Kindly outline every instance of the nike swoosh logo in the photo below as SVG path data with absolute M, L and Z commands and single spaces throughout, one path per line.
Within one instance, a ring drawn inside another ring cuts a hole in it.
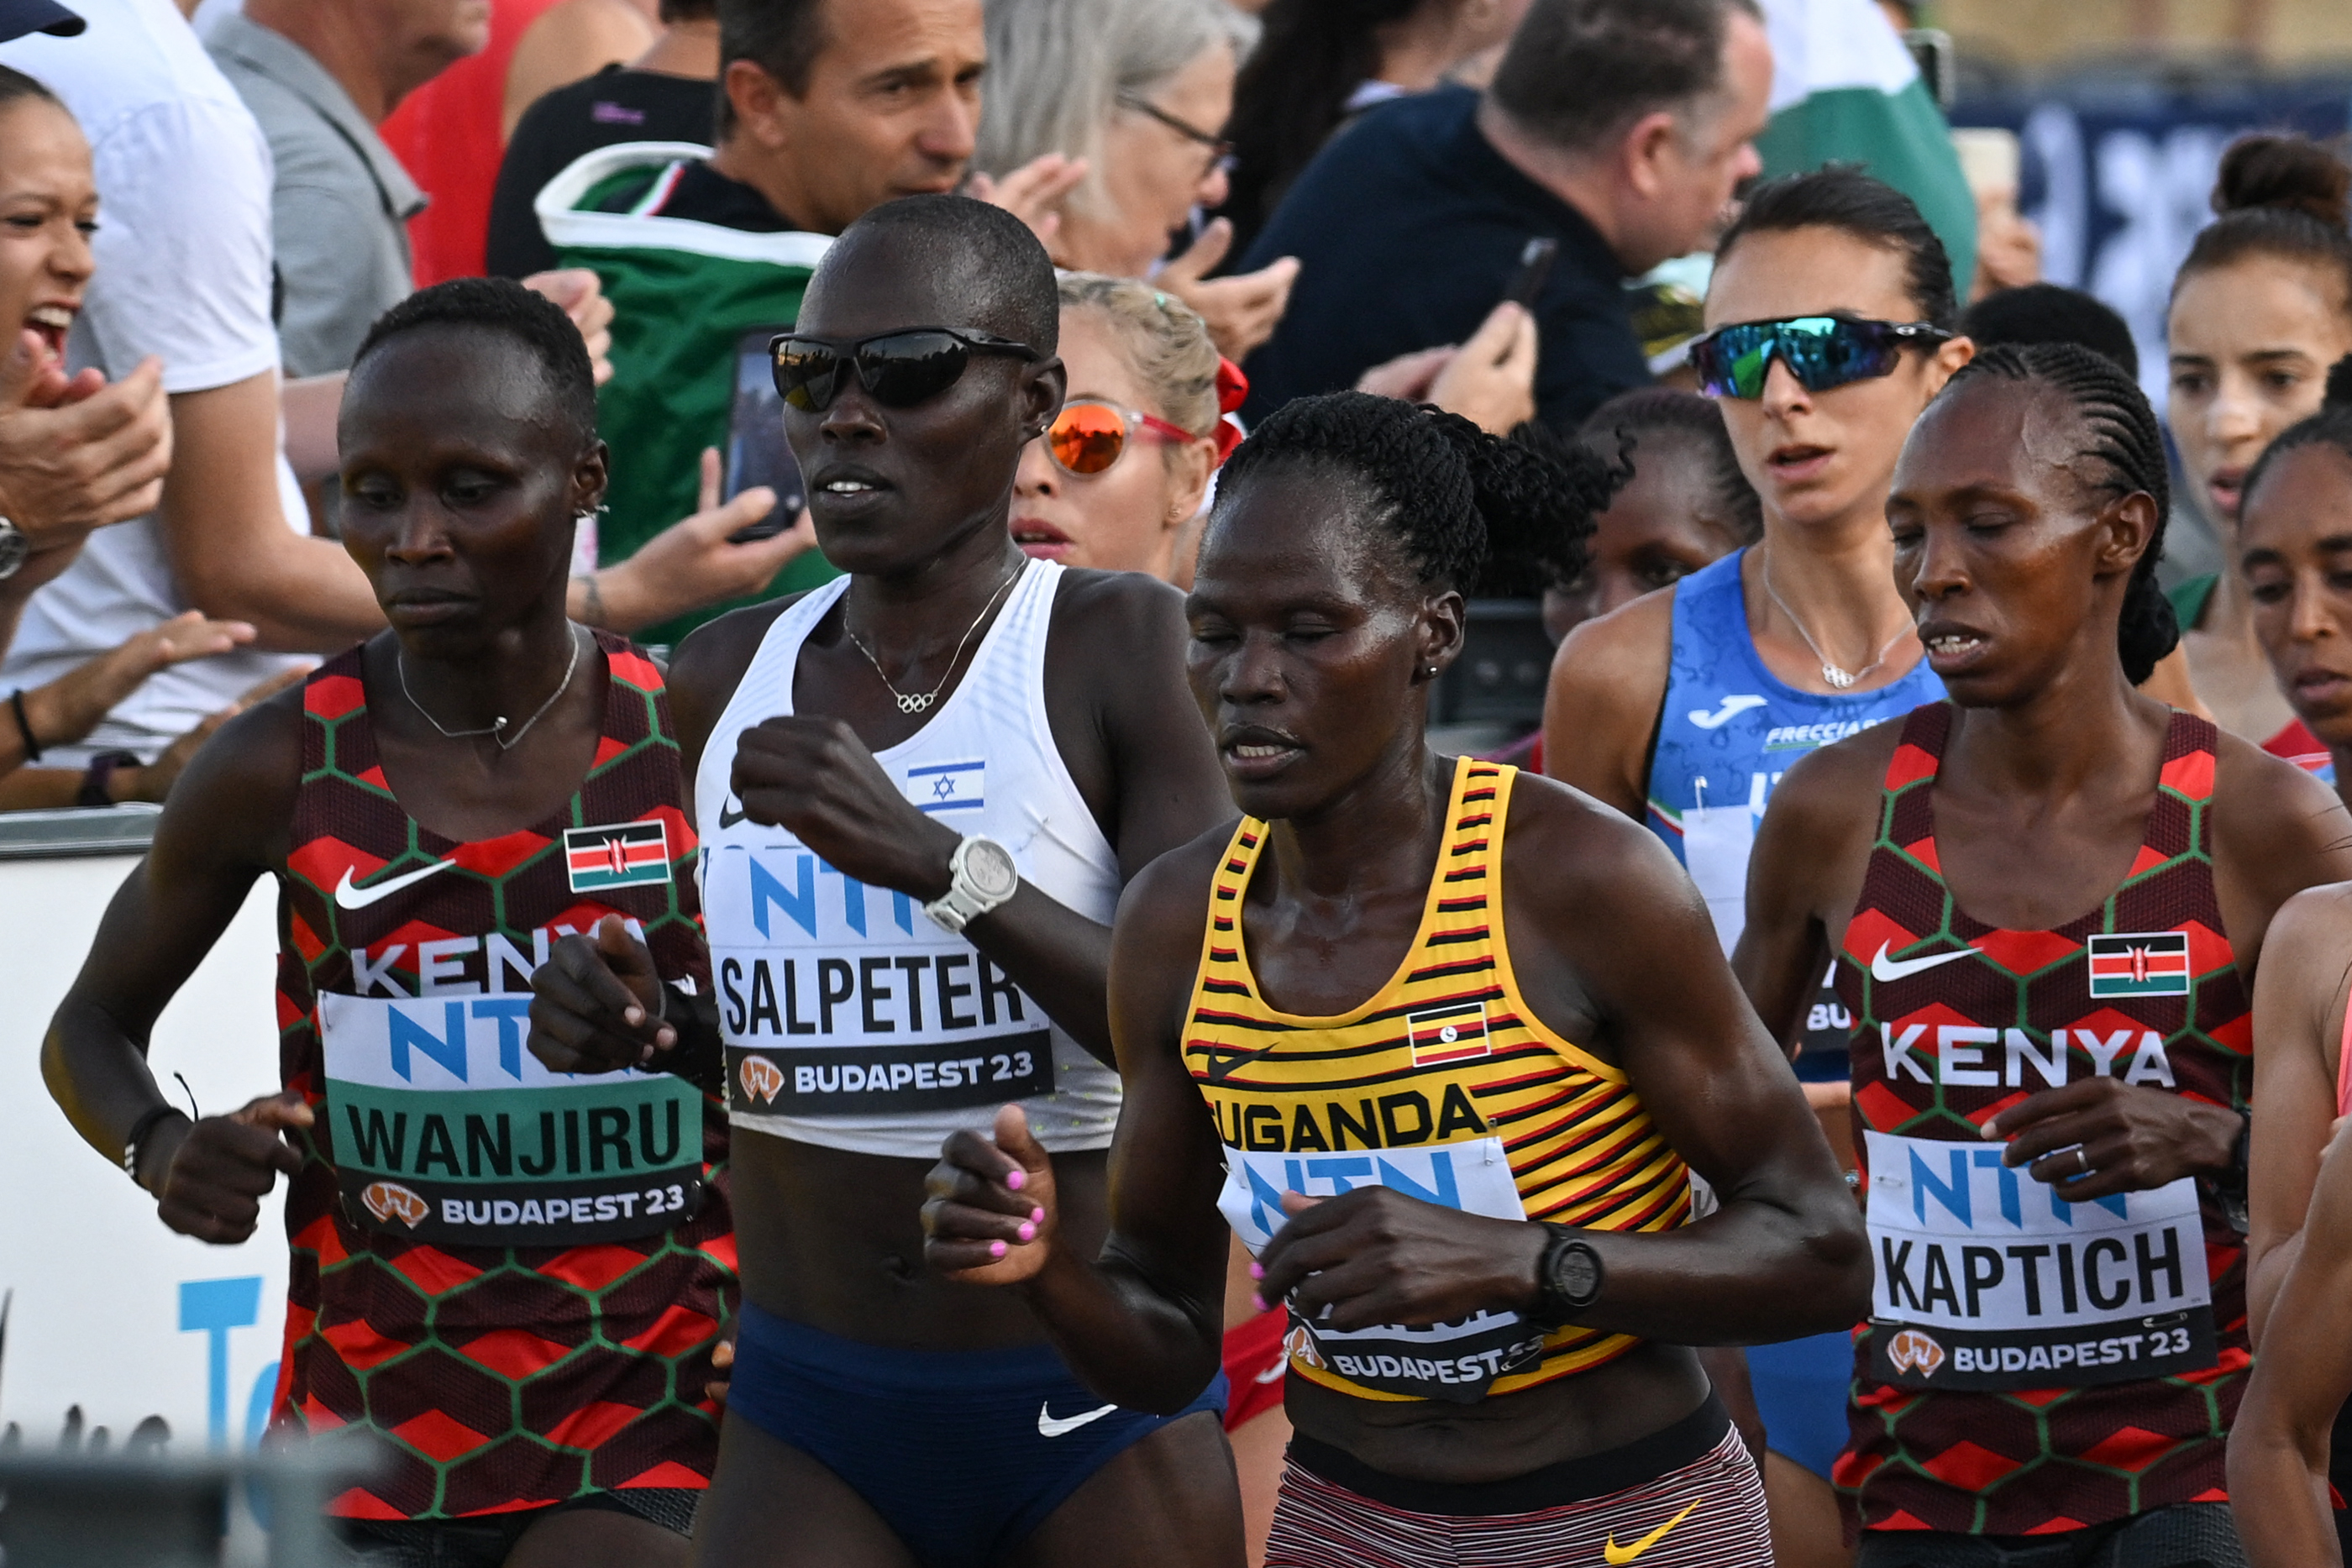
M 1633 1563 L 1654 1545 L 1693 1511 L 1704 1500 L 1702 1497 L 1695 1500 L 1671 1519 L 1634 1543 L 1621 1548 L 1615 1543 L 1612 1531 L 1606 1539 L 1604 1544 L 1604 1560 L 1610 1565 L 1620 1565 Z
M 1050 1438 L 1058 1437 L 1113 1413 L 1118 1408 L 1115 1404 L 1108 1404 L 1095 1409 L 1066 1418 L 1057 1418 L 1051 1416 L 1049 1402 L 1042 1402 L 1037 1421 L 1037 1428 L 1041 1436 Z
M 1690 710 L 1687 715 L 1690 722 L 1703 730 L 1710 731 L 1719 727 L 1742 712 L 1766 706 L 1767 698 L 1755 695 L 1736 695 L 1726 696 L 1719 706 L 1711 713 L 1706 710 Z
M 1269 1385 L 1284 1376 L 1286 1370 L 1287 1359 L 1286 1356 L 1255 1375 L 1254 1381 L 1259 1385 Z
M 1979 951 L 1972 947 L 1964 947 L 1956 951 L 1930 955 L 1906 960 L 1895 960 L 1887 956 L 1891 944 L 1884 943 L 1871 962 L 1870 972 L 1874 979 L 1883 983 L 1893 982 L 1955 960 L 1977 955 Z
M 729 801 L 723 804 L 719 816 L 719 826 L 722 831 L 746 820 L 749 812 L 739 806 L 730 809 L 733 804 L 731 796 Z
M 366 907 L 391 894 L 455 866 L 457 862 L 446 860 L 361 888 L 354 886 L 351 871 L 347 868 L 332 895 L 337 905 L 347 910 L 355 910 Z

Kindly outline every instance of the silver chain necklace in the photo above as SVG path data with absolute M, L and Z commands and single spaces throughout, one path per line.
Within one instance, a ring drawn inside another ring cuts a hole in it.
M 1871 663 L 1858 671 L 1849 672 L 1828 658 L 1803 623 L 1777 591 L 1771 580 L 1769 554 L 1759 575 L 1771 601 L 1791 622 L 1820 664 L 1822 679 L 1834 690 L 1843 691 L 1852 687 L 1878 669 L 1885 662 L 1888 653 L 1904 636 L 1915 632 L 1916 627 L 1907 623 L 1884 644 Z
M 485 727 L 453 730 L 442 725 L 419 701 L 409 687 L 403 652 L 395 650 L 395 664 L 404 695 L 439 734 L 449 739 L 490 737 L 503 752 L 513 749 L 564 694 L 575 674 L 582 644 L 576 630 L 567 624 L 571 653 L 562 680 L 547 699 L 509 737 L 499 734 L 510 721 L 502 716 Z
M 918 694 L 901 693 L 893 684 L 870 649 L 847 627 L 845 609 L 844 632 L 868 661 L 903 714 L 921 714 L 932 705 L 953 673 L 967 643 L 1008 587 L 1021 576 L 1026 566 L 1026 561 L 1017 568 L 995 589 L 958 644 L 939 682 L 929 691 Z

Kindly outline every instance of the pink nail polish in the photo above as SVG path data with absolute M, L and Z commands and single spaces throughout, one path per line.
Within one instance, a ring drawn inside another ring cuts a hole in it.
M 1025 1221 L 1018 1228 L 1017 1235 L 1022 1241 L 1026 1242 L 1034 1239 L 1036 1233 L 1036 1225 Z
M 1265 1312 L 1270 1310 L 1270 1305 L 1262 1295 L 1254 1291 L 1251 1298 L 1254 1305 L 1258 1312 Z
M 1262 1264 L 1253 1260 L 1249 1266 L 1250 1276 L 1255 1280 L 1262 1280 L 1265 1274 Z
M 992 1258 L 1001 1259 L 1007 1255 L 1009 1249 L 1007 1243 L 1000 1240 L 992 1243 L 990 1247 L 990 1253 Z
M 1033 1208 L 1029 1216 L 1030 1221 L 1041 1224 L 1045 1217 L 1045 1213 L 1042 1207 Z
M 1004 1182 L 1009 1190 L 1018 1191 L 1024 1186 L 1026 1177 L 1025 1171 L 1016 1168 L 1005 1176 Z

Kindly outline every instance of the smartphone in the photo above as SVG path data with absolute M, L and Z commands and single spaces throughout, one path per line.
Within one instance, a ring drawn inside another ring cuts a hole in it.
M 723 498 L 730 500 L 746 489 L 764 484 L 776 491 L 778 503 L 767 517 L 728 536 L 732 544 L 770 538 L 792 527 L 805 506 L 805 486 L 796 460 L 783 434 L 782 399 L 775 390 L 768 343 L 777 333 L 790 329 L 789 325 L 755 328 L 738 340 L 735 360 L 735 378 L 724 464 Z
M 1537 236 L 1528 239 L 1521 250 L 1516 269 L 1502 298 L 1531 309 L 1548 277 L 1558 251 L 1558 240 L 1549 237 Z

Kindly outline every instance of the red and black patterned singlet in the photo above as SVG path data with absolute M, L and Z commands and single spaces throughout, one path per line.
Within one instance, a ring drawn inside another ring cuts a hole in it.
M 658 671 L 622 639 L 597 635 L 610 672 L 600 742 L 592 767 L 565 807 L 530 829 L 461 844 L 411 820 L 382 773 L 356 648 L 310 676 L 304 696 L 303 770 L 280 894 L 281 1074 L 319 1118 L 286 1209 L 293 1266 L 275 1420 L 315 1430 L 362 1424 L 392 1456 L 382 1474 L 334 1500 L 331 1513 L 375 1520 L 428 1520 L 509 1511 L 615 1488 L 703 1488 L 715 1460 L 717 1412 L 704 1394 L 711 1346 L 732 1298 L 735 1254 L 723 1176 L 728 1138 L 723 1103 L 669 1073 L 551 1074 L 523 1047 L 530 972 L 555 937 L 618 913 L 641 931 L 664 977 L 708 988 L 680 762 Z
M 2021 1170 L 2009 1170 L 1981 1124 L 2027 1094 L 2094 1074 L 2241 1108 L 2251 1092 L 2249 1000 L 2221 923 L 2209 845 L 2217 731 L 2208 720 L 2174 713 L 2142 848 L 2123 883 L 2097 909 L 2053 931 L 1995 930 L 1960 909 L 1941 875 L 1933 823 L 1933 787 L 1956 709 L 1938 704 L 1910 714 L 1885 778 L 1879 832 L 1837 966 L 1837 987 L 1857 1020 L 1852 1073 L 1876 1275 L 1871 1320 L 1859 1331 L 1849 1442 L 1833 1472 L 1868 1528 L 2025 1535 L 2091 1526 L 2169 1504 L 2225 1500 L 2224 1447 L 2249 1364 L 2242 1239 L 2196 1180 L 2073 1206 Z

